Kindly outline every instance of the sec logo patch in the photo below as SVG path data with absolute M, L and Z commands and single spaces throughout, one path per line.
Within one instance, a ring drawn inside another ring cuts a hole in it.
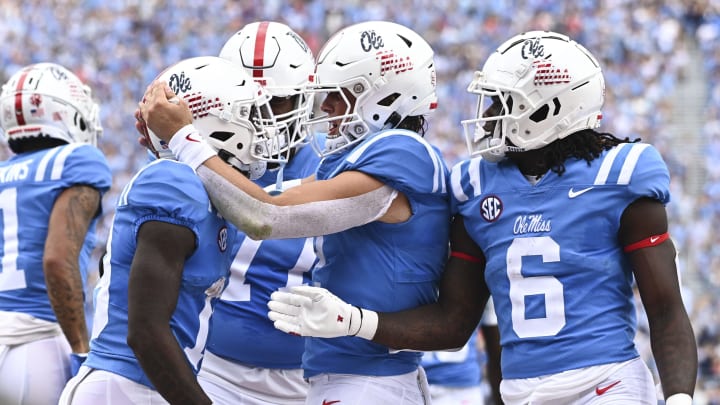
M 496 195 L 491 195 L 484 198 L 481 203 L 480 208 L 481 214 L 484 219 L 488 222 L 493 222 L 499 218 L 503 210 L 503 206 L 502 202 Z

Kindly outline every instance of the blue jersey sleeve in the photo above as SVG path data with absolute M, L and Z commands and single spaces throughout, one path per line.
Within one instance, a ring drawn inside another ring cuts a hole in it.
M 657 149 L 650 145 L 646 144 L 636 144 L 631 151 L 639 154 L 637 163 L 631 176 L 628 189 L 630 193 L 638 197 L 648 197 L 656 199 L 665 204 L 669 203 L 670 199 L 670 177 L 668 169 L 663 159 Z
M 111 187 L 111 172 L 107 160 L 100 150 L 93 146 L 88 144 L 71 144 L 63 148 L 58 154 L 57 159 L 63 159 L 63 155 L 67 154 L 64 158 L 64 162 L 62 172 L 62 180 L 68 187 L 81 184 L 87 185 L 97 189 L 103 194 Z
M 379 133 L 354 149 L 347 157 L 348 170 L 355 170 L 363 172 L 380 180 L 401 192 L 425 194 L 446 192 L 446 185 L 447 167 L 437 149 L 413 132 L 401 130 L 391 130 Z
M 200 180 L 192 169 L 188 166 L 178 162 L 165 159 L 160 159 L 149 164 L 141 170 L 123 192 L 120 198 L 119 206 L 130 205 L 136 211 L 137 221 L 135 227 L 135 233 L 141 224 L 147 221 L 153 220 L 166 222 L 190 228 L 198 236 L 197 224 L 209 215 L 215 215 L 206 192 Z
M 459 210 L 459 205 L 481 193 L 480 180 L 481 164 L 482 160 L 479 158 L 474 158 L 461 161 L 455 164 L 449 174 L 450 192 L 451 211 L 453 215 L 457 214 Z

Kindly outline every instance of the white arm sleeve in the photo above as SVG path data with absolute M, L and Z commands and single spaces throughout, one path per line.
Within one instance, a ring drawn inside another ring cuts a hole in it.
M 224 217 L 253 239 L 278 239 L 320 236 L 334 233 L 372 222 L 385 214 L 398 193 L 396 190 L 386 185 L 370 192 L 353 197 L 288 206 L 278 206 L 260 201 L 252 197 L 212 170 L 203 165 L 197 171 L 214 205 Z

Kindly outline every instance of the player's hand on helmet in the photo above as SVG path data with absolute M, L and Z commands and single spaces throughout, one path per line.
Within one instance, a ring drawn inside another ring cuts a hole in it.
M 277 291 L 272 294 L 268 306 L 270 310 L 268 315 L 277 329 L 295 335 L 329 338 L 347 336 L 359 336 L 371 341 L 377 327 L 377 314 L 372 311 L 362 309 L 345 302 L 324 288 L 308 286 L 290 287 L 290 291 Z
M 142 100 L 138 105 L 140 112 L 140 116 L 146 124 L 148 129 L 165 142 L 169 142 L 170 138 L 183 127 L 193 122 L 192 114 L 186 102 L 178 98 L 169 86 L 163 81 L 154 81 L 147 89 Z M 142 133 L 142 132 L 136 124 L 136 128 Z

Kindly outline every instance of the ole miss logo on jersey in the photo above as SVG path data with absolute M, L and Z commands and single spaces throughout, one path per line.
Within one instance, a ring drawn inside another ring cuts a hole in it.
M 499 197 L 493 195 L 489 195 L 483 199 L 480 205 L 480 212 L 483 218 L 488 222 L 493 222 L 499 218 L 502 213 L 503 209 L 503 204 Z

